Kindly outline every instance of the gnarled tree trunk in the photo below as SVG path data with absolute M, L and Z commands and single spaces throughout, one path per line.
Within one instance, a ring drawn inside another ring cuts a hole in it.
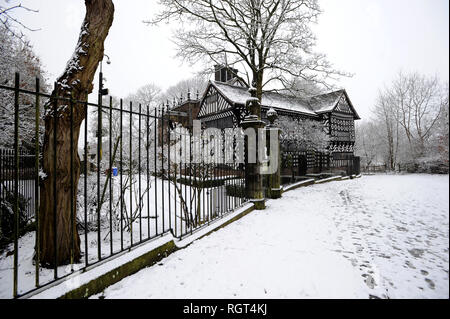
M 72 260 L 77 261 L 81 258 L 80 245 L 80 239 L 76 227 L 76 200 L 80 170 L 80 160 L 78 154 L 78 140 L 81 124 L 85 117 L 85 108 L 83 104 L 74 104 L 73 117 L 73 142 L 70 138 L 71 127 L 69 102 L 62 100 L 55 101 L 58 110 L 55 115 L 53 111 L 54 104 L 49 104 L 46 111 L 44 144 L 43 149 L 43 171 L 47 175 L 40 188 L 40 197 L 39 218 L 41 227 L 40 234 L 40 261 L 43 266 L 53 266 L 67 264 Z M 72 96 L 74 100 L 86 101 L 88 93 L 92 92 L 94 76 L 99 63 L 104 57 L 104 43 L 113 21 L 114 7 L 112 0 L 85 0 L 86 14 L 74 54 L 68 63 L 64 72 L 59 78 L 52 94 L 59 97 L 68 97 Z M 73 201 L 71 201 L 71 160 L 70 153 L 72 143 L 73 153 Z M 56 214 L 56 248 L 55 242 L 54 219 Z M 71 202 L 73 202 L 73 224 L 71 218 Z M 56 157 L 54 145 L 55 129 L 56 131 Z M 57 206 L 55 215 L 54 206 L 55 199 Z M 74 241 L 74 248 L 72 253 L 72 237 Z M 53 184 L 56 177 L 56 192 Z M 55 128 L 55 116 L 57 116 L 57 123 Z M 56 159 L 56 172 L 54 168 L 54 163 Z

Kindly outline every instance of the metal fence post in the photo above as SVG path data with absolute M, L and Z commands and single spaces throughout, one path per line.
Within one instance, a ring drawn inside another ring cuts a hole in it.
M 102 124 L 102 75 L 100 71 L 99 78 L 99 83 L 100 81 L 99 88 L 98 101 L 97 134 L 97 247 L 98 259 L 100 260 L 102 259 L 101 254 L 101 212 L 100 212 L 102 204 L 101 202 L 101 171 L 102 149 L 102 129 L 103 131 Z
M 85 230 L 84 228 L 85 235 L 84 233 L 85 241 L 85 266 L 87 267 L 89 263 L 88 254 L 88 228 L 87 201 L 87 184 L 88 170 L 90 170 L 90 164 L 88 167 L 88 139 L 87 141 L 88 133 L 88 92 L 86 92 L 86 100 L 84 104 L 85 117 L 84 138 L 84 182 L 84 224 Z
M 74 160 L 73 155 L 74 151 L 73 120 L 73 110 L 74 106 L 73 97 L 73 92 L 70 92 L 70 103 L 69 101 L 70 109 L 70 197 L 71 195 L 70 203 L 71 207 L 70 212 L 71 223 L 70 221 L 71 229 L 70 233 L 71 239 L 71 250 L 70 257 L 71 271 L 73 271 L 74 255 L 74 248 L 75 250 L 74 242 L 74 238 L 75 234 L 74 229 L 75 225 L 74 218 L 75 218 L 74 213 L 74 194 L 75 196 L 74 189 Z
M 16 298 L 18 294 L 18 247 L 19 225 L 19 205 L 18 194 L 19 172 L 19 143 L 18 138 L 19 122 L 19 98 L 20 78 L 19 73 L 15 73 L 15 80 L 14 103 L 14 168 L 15 166 L 14 175 L 14 273 L 13 294 Z
M 132 176 L 133 172 L 132 153 L 133 148 L 132 147 L 132 136 L 133 132 L 132 128 L 133 120 L 133 116 L 132 112 L 133 106 L 132 102 L 130 102 L 130 124 L 129 122 L 130 128 L 129 133 L 130 135 L 129 140 L 130 146 L 129 144 L 130 149 L 129 158 L 130 156 L 129 165 L 129 182 L 130 204 L 130 217 L 128 223 L 129 221 L 130 237 L 130 245 L 133 246 L 133 206 L 132 185 Z
M 53 146 L 54 150 L 53 155 L 53 172 L 54 176 L 53 181 L 53 193 L 54 197 L 53 210 L 53 243 L 55 251 L 54 256 L 54 279 L 56 280 L 58 276 L 57 261 L 58 261 L 57 236 L 57 176 L 57 163 L 56 159 L 57 155 L 57 139 L 58 117 L 58 109 L 57 111 L 58 98 L 56 95 L 56 88 L 57 86 L 55 81 L 54 88 L 55 93 L 53 97 L 53 121 L 54 125 L 53 130 L 54 128 L 53 135 Z
M 35 246 L 35 252 L 36 256 L 35 265 L 35 286 L 38 287 L 39 285 L 39 274 L 40 252 L 40 234 L 39 211 L 39 156 L 40 152 L 39 143 L 39 134 L 40 112 L 40 99 L 39 95 L 40 87 L 40 82 L 39 78 L 36 78 L 36 83 L 35 90 L 36 88 L 35 105 L 35 180 L 34 184 L 35 214 L 36 229 Z

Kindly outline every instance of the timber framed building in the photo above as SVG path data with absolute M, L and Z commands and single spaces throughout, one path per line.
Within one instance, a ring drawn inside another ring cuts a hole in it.
M 328 167 L 343 167 L 342 161 L 349 161 L 354 159 L 355 132 L 355 121 L 360 118 L 345 89 L 339 90 L 306 98 L 301 98 L 285 94 L 270 92 L 263 92 L 261 107 L 261 119 L 268 123 L 267 116 L 267 111 L 272 108 L 281 116 L 286 116 L 293 119 L 309 119 L 317 121 L 322 124 L 325 131 L 330 136 L 330 141 L 327 154 L 320 153 L 313 150 L 292 149 L 282 148 L 282 156 L 285 169 L 288 156 L 293 163 L 289 165 L 295 167 L 295 175 L 303 175 L 325 171 Z M 174 110 L 185 110 L 188 102 L 196 119 L 202 120 L 202 126 L 206 128 L 213 127 L 221 129 L 238 127 L 248 113 L 245 105 L 250 96 L 247 85 L 235 77 L 237 70 L 224 67 L 216 66 L 215 81 L 210 81 L 204 93 L 200 99 L 193 101 L 186 101 Z

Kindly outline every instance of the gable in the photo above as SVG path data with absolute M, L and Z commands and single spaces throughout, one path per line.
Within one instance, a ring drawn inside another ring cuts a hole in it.
M 332 92 L 315 96 L 310 99 L 310 104 L 312 109 L 318 114 L 322 114 L 326 113 L 337 112 L 342 114 L 351 115 L 354 119 L 358 120 L 360 118 L 352 104 L 345 89 Z
M 348 95 L 345 90 L 341 91 L 343 92 L 337 103 L 333 110 L 333 112 L 337 112 L 342 114 L 351 115 L 355 120 L 359 120 L 360 118 L 349 98 Z
M 233 86 L 237 86 L 239 87 L 248 89 L 248 85 L 242 80 L 236 77 L 235 77 L 230 80 L 226 82 L 228 84 Z
M 353 114 L 353 111 L 352 111 L 345 95 L 344 93 L 341 97 L 334 110 L 338 112 L 340 112 L 348 114 Z
M 206 93 L 202 99 L 202 100 L 198 117 L 204 117 L 213 114 L 221 113 L 226 111 L 232 108 L 232 104 L 229 103 L 215 87 L 210 84 L 208 88 Z

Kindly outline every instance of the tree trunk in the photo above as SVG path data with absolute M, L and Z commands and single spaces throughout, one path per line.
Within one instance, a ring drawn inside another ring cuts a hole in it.
M 258 101 L 262 102 L 263 84 L 263 71 L 258 71 L 260 72 L 254 72 L 253 75 L 253 85 L 256 89 L 256 97 L 260 100 Z M 261 119 L 261 106 L 260 108 L 261 103 L 257 104 L 253 103 L 250 110 L 251 114 L 259 116 L 258 117 L 258 119 Z
M 85 117 L 85 108 L 83 104 L 73 103 L 73 142 L 70 138 L 71 127 L 70 114 L 70 105 L 68 101 L 54 100 L 47 107 L 45 121 L 45 130 L 43 152 L 43 170 L 46 175 L 40 189 L 40 205 L 39 209 L 40 229 L 40 261 L 43 266 L 63 265 L 80 259 L 81 255 L 80 246 L 80 239 L 76 227 L 76 204 L 78 184 L 80 172 L 80 160 L 78 154 L 78 140 L 81 124 Z M 112 0 L 85 0 L 86 14 L 81 30 L 75 53 L 69 61 L 64 72 L 57 81 L 52 94 L 58 97 L 68 97 L 72 96 L 74 100 L 86 101 L 88 93 L 92 92 L 94 76 L 99 63 L 103 59 L 104 51 L 104 43 L 113 21 L 114 7 Z M 71 201 L 71 175 L 70 159 L 71 141 L 73 145 L 73 200 Z M 55 239 L 54 216 L 56 216 L 56 237 Z M 73 221 L 71 217 L 71 202 L 73 203 Z M 56 103 L 57 111 L 54 115 L 53 108 Z M 53 184 L 56 178 L 56 194 Z M 54 209 L 54 201 L 56 201 L 56 213 Z M 56 132 L 56 151 L 54 138 Z M 56 172 L 53 168 L 56 160 Z M 72 238 L 74 246 L 72 252 Z M 55 117 L 57 122 L 55 127 Z

